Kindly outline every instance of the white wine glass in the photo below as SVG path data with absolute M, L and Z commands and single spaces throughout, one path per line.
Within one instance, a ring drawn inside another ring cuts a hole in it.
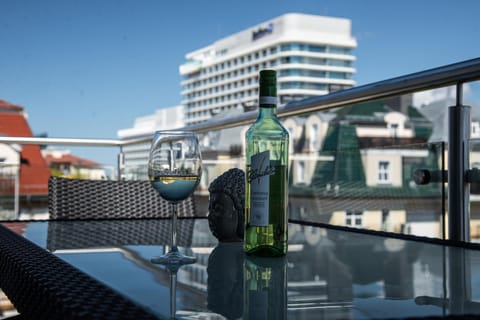
M 170 251 L 164 255 L 150 259 L 152 263 L 162 264 L 171 269 L 175 269 L 182 265 L 196 262 L 196 257 L 185 256 L 178 250 L 177 243 L 177 216 L 178 204 L 182 201 L 188 198 L 198 185 L 201 178 L 202 170 L 202 159 L 198 141 L 198 137 L 194 132 L 184 131 L 157 131 L 154 135 L 151 146 L 149 155 L 148 170 L 149 179 L 153 187 L 160 195 L 164 199 L 170 203 L 172 208 L 171 236 Z

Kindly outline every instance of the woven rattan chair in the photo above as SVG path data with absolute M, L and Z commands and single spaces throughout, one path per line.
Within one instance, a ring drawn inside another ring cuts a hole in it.
M 131 219 L 169 217 L 171 212 L 168 202 L 162 199 L 158 193 L 152 188 L 149 181 L 121 181 L 99 180 L 71 179 L 55 177 L 51 177 L 48 184 L 49 190 L 48 198 L 50 219 L 55 220 L 88 219 Z M 178 205 L 178 217 L 194 217 L 196 212 L 194 197 L 190 197 Z

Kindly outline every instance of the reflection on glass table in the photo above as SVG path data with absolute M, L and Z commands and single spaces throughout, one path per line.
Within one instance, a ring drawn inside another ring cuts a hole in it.
M 328 228 L 298 223 L 289 223 L 289 249 L 285 264 L 286 282 L 278 281 L 275 294 L 269 291 L 268 279 L 274 278 L 272 266 L 262 265 L 252 266 L 243 253 L 240 243 L 218 243 L 209 230 L 207 219 L 179 219 L 179 223 L 184 223 L 179 234 L 179 246 L 184 252 L 197 258 L 197 263 L 181 267 L 176 275 L 175 304 L 177 318 L 202 317 L 208 319 L 245 317 L 247 311 L 269 300 L 282 310 L 285 301 L 274 297 L 277 293 L 286 292 L 285 316 L 289 319 L 369 319 L 397 318 L 439 316 L 454 314 L 480 314 L 478 303 L 480 299 L 480 252 L 475 245 L 465 248 L 443 245 L 432 240 L 409 240 L 382 235 Z M 129 221 L 104 221 L 103 231 L 87 232 L 91 225 L 74 227 L 76 222 L 26 222 L 22 234 L 44 248 L 48 245 L 53 253 L 151 311 L 161 318 L 170 318 L 171 277 L 169 272 L 162 266 L 152 264 L 149 259 L 156 251 L 168 251 L 168 220 L 148 220 L 157 224 L 151 230 L 167 229 L 163 238 L 153 232 L 150 238 L 143 224 L 128 226 Z M 69 233 L 55 234 L 56 245 L 52 251 L 52 226 L 65 223 L 71 224 Z M 252 300 L 248 290 L 256 288 L 264 289 L 256 292 L 262 299 Z M 126 239 L 118 239 L 117 234 L 129 234 Z M 84 237 L 83 241 L 70 241 L 77 237 Z M 89 242 L 85 237 L 94 237 Z M 76 249 L 74 243 L 81 243 Z

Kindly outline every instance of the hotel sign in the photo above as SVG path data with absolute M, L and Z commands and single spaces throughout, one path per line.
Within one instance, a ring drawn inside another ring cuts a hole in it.
M 273 23 L 269 23 L 266 27 L 262 27 L 256 30 L 252 31 L 252 41 L 258 40 L 259 39 L 269 34 L 273 33 Z

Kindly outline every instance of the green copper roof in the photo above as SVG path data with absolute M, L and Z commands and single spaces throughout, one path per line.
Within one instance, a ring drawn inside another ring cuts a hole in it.
M 376 118 L 374 114 L 381 113 L 385 113 L 394 111 L 385 105 L 383 101 L 378 100 L 376 101 L 371 101 L 344 107 L 337 111 L 337 119 L 346 119 L 358 116 L 367 116 L 370 118 Z
M 329 128 L 321 153 L 321 155 L 329 156 L 333 156 L 336 161 L 319 161 L 316 167 L 312 184 L 319 185 L 324 185 L 333 183 L 337 183 L 340 181 L 352 183 L 359 185 L 364 185 L 365 181 L 365 176 L 361 159 L 359 146 L 355 126 L 344 124 L 338 124 Z
M 325 156 L 331 156 L 333 160 L 321 160 L 317 162 L 311 185 L 302 187 L 303 193 L 308 194 L 305 189 L 310 189 L 313 196 L 323 196 L 334 195 L 340 197 L 356 198 L 361 197 L 384 197 L 388 198 L 405 197 L 435 197 L 441 195 L 442 184 L 432 184 L 424 186 L 414 186 L 412 179 L 414 171 L 420 168 L 427 168 L 431 170 L 438 170 L 439 157 L 444 153 L 439 144 L 428 144 L 429 157 L 409 157 L 403 159 L 402 168 L 402 186 L 381 185 L 372 187 L 366 185 L 366 179 L 358 139 L 356 135 L 356 126 L 343 123 L 335 123 L 329 128 L 320 155 Z M 291 190 L 294 195 L 297 189 L 293 187 Z M 400 149 L 408 148 L 408 146 L 400 146 Z M 385 147 L 392 150 L 396 147 Z M 420 146 L 409 146 L 414 149 Z

